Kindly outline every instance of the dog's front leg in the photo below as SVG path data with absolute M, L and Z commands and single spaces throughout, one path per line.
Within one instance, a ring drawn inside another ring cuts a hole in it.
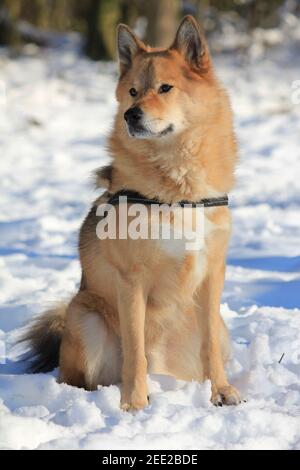
M 144 408 L 148 404 L 147 391 L 147 363 L 145 353 L 145 337 L 144 333 L 145 323 L 145 313 L 146 305 L 145 296 L 141 285 L 136 277 L 132 278 L 126 276 L 126 279 L 120 276 L 118 284 L 118 307 L 120 323 L 121 338 L 123 354 L 122 381 L 121 404 L 122 409 L 127 410 L 136 410 Z
M 196 309 L 202 336 L 202 342 L 200 355 L 203 368 L 204 378 L 210 379 L 212 388 L 212 394 L 211 401 L 216 405 L 222 406 L 222 404 L 231 405 L 237 405 L 240 401 L 239 393 L 234 387 L 230 385 L 227 379 L 224 366 L 225 360 L 225 353 L 222 347 L 226 339 L 227 332 L 224 328 L 224 324 L 220 315 L 220 303 L 224 283 L 225 271 L 225 263 L 219 258 L 210 263 L 207 276 L 197 293 L 196 300 Z

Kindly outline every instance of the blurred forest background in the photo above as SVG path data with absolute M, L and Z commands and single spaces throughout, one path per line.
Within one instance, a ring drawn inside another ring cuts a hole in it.
M 193 0 L 186 1 L 171 0 L 0 0 L 0 45 L 10 46 L 11 50 L 17 51 L 22 49 L 23 44 L 32 43 L 41 46 L 48 46 L 54 33 L 76 32 L 82 35 L 82 50 L 89 57 L 96 60 L 109 60 L 115 57 L 115 27 L 120 21 L 130 25 L 145 41 L 154 46 L 166 46 L 171 43 L 179 20 L 182 15 L 190 13 L 196 16 L 202 23 L 208 35 L 213 34 L 227 27 L 235 28 L 245 37 L 245 32 L 249 38 L 253 30 L 271 30 L 279 25 L 281 10 L 288 4 L 295 14 L 300 14 L 300 2 L 296 0 Z

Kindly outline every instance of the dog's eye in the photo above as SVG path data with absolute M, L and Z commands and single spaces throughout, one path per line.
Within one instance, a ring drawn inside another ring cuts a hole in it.
M 133 97 L 137 96 L 137 90 L 135 88 L 131 88 L 129 91 L 130 95 Z
M 162 84 L 159 89 L 159 93 L 166 93 L 170 91 L 173 87 L 172 85 L 166 84 Z

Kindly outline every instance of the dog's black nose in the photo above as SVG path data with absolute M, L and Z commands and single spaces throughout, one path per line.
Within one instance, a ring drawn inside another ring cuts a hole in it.
M 124 115 L 124 119 L 129 123 L 137 123 L 141 118 L 143 114 L 143 111 L 138 107 L 132 107 L 127 110 Z

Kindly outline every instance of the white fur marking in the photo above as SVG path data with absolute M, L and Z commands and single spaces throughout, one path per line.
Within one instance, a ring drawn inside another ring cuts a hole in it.
M 101 318 L 100 314 L 91 312 L 82 316 L 82 337 L 85 351 L 86 367 L 86 381 L 89 386 L 94 387 L 97 385 L 107 385 L 118 382 L 120 379 L 120 372 L 121 358 L 120 345 L 117 337 L 109 332 L 105 320 Z

